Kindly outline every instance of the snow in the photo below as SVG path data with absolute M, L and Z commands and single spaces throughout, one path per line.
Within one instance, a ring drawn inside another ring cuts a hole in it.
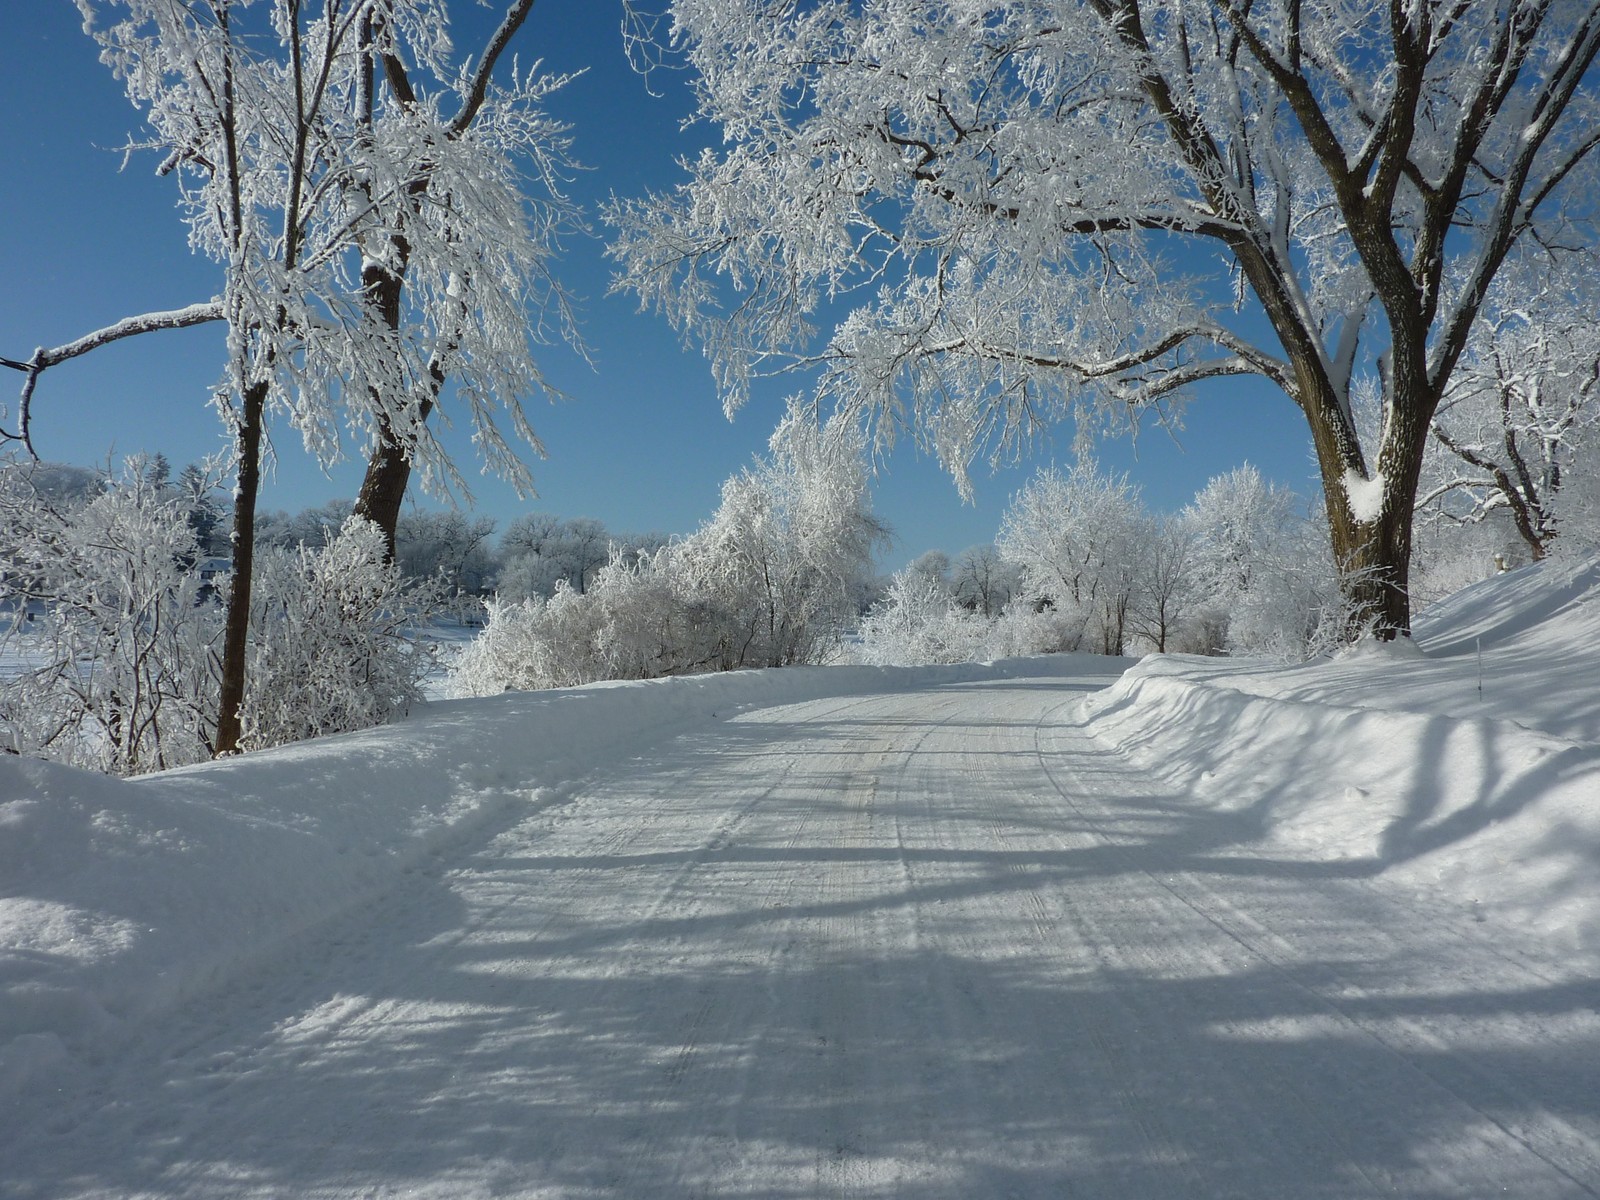
M 33 1066 L 75 1053 L 269 960 L 295 936 L 377 896 L 430 855 L 440 855 L 509 808 L 525 811 L 558 805 L 593 765 L 640 753 L 659 740 L 744 709 L 904 686 L 908 682 L 1038 673 L 1038 665 L 1023 660 L 989 667 L 960 666 L 911 672 L 889 668 L 802 668 L 611 684 L 429 704 L 422 715 L 385 727 L 125 781 L 20 757 L 0 757 L 0 1097 L 20 1085 Z M 1046 674 L 1070 671 L 1084 660 L 1071 657 L 1045 664 Z
M 1471 911 L 1475 919 L 1502 915 L 1565 952 L 1600 952 L 1600 636 L 1600 564 L 1590 562 L 1524 568 L 1465 589 L 1418 620 L 1414 644 L 1365 648 L 1335 661 L 1287 669 L 1177 657 L 1146 660 L 1095 701 L 1097 733 L 1134 748 L 1131 756 L 1201 802 L 1258 807 L 1268 819 L 1268 838 L 1300 857 L 1353 861 Z M 1168 738 L 1193 750 L 1171 754 Z
M 1369 480 L 1354 469 L 1347 469 L 1342 478 L 1342 482 L 1349 504 L 1352 517 L 1357 521 L 1363 523 L 1375 522 L 1381 514 L 1385 479 L 1382 473 L 1374 473 Z
M 1600 563 L 1529 567 L 1466 590 L 1420 619 L 1415 644 L 1298 667 L 1168 656 L 1129 662 L 1069 656 L 954 667 L 782 669 L 433 703 L 399 724 L 124 782 L 12 757 L 0 764 L 0 1190 L 20 1196 L 796 1196 L 1580 1196 L 1600 1193 L 1600 591 Z

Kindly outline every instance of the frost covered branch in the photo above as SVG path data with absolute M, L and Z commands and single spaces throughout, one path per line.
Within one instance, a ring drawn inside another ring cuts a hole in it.
M 55 348 L 38 348 L 26 363 L 0 357 L 0 364 L 25 373 L 19 401 L 19 423 L 16 432 L 0 430 L 0 440 L 19 441 L 33 457 L 38 458 L 30 439 L 31 406 L 38 377 L 49 368 L 125 338 L 159 330 L 186 328 L 223 319 L 225 315 L 221 299 L 179 309 L 146 313 L 121 320 Z

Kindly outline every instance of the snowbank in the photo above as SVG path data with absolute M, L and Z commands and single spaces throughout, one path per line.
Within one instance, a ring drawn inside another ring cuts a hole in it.
M 596 766 L 638 753 L 671 734 L 754 707 L 951 681 L 1041 673 L 1038 662 L 934 668 L 802 668 L 626 683 L 433 704 L 398 724 L 126 781 L 32 760 L 0 756 L 0 1096 L 34 1073 L 86 1053 L 142 1019 L 269 960 L 296 934 L 380 896 L 407 869 L 497 817 L 561 802 Z M 1081 674 L 1083 660 L 1053 659 L 1046 670 Z
M 1480 921 L 1503 920 L 1532 931 L 1563 952 L 1600 953 L 1600 563 L 1527 568 L 1471 587 L 1419 619 L 1415 645 L 1363 649 L 1336 661 L 1291 667 L 1179 657 L 1147 659 L 1089 702 L 1092 730 L 1184 795 L 1250 817 L 1264 839 L 1288 857 L 1341 863 L 1418 889 Z

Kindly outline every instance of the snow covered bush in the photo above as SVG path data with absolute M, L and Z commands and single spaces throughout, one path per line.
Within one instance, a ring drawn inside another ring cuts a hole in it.
M 710 521 L 675 550 L 692 601 L 720 613 L 724 626 L 720 656 L 723 667 L 786 665 L 821 661 L 838 643 L 842 628 L 854 618 L 859 583 L 871 573 L 873 550 L 886 534 L 869 507 L 864 441 L 859 429 L 840 422 L 819 423 L 814 406 L 794 403 L 770 439 L 770 455 L 724 484 L 719 509 Z
M 858 430 L 818 422 L 814 408 L 793 404 L 770 441 L 770 455 L 725 483 L 718 512 L 692 536 L 650 552 L 619 550 L 580 593 L 562 581 L 551 596 L 491 602 L 486 629 L 458 660 L 450 686 L 457 695 L 491 694 L 509 688 L 558 687 L 593 681 L 820 662 L 832 653 L 856 611 L 856 599 L 884 530 L 869 510 L 863 440 Z
M 0 683 L 0 731 L 6 749 L 125 776 L 205 760 L 214 753 L 223 613 L 203 572 L 187 496 L 133 466 L 87 503 L 64 507 L 33 490 L 25 467 L 0 471 L 0 524 L 6 529 L 0 595 L 7 615 L 4 652 L 14 667 Z M 431 665 L 427 651 L 410 636 L 413 622 L 427 616 L 433 592 L 407 583 L 385 556 L 384 538 L 374 525 L 353 518 L 327 546 L 267 550 L 260 555 L 251 629 L 251 682 L 241 714 L 248 749 L 376 724 L 406 709 L 420 694 L 420 681 Z
M 0 605 L 10 619 L 3 628 L 4 654 L 15 666 L 0 683 L 0 734 L 7 750 L 128 776 L 210 757 L 220 619 L 216 606 L 203 602 L 199 552 L 186 498 L 133 463 L 117 481 L 103 480 L 98 493 L 86 500 L 57 500 L 35 487 L 33 467 L 14 463 L 0 470 Z
M 1067 648 L 1077 633 L 1052 610 L 1038 608 L 1028 601 L 1016 601 L 989 616 L 963 602 L 960 592 L 914 564 L 893 577 L 884 595 L 862 621 L 854 658 L 869 665 L 909 666 L 981 661 L 1049 653 Z
M 410 582 L 397 564 L 386 560 L 386 538 L 374 523 L 351 516 L 327 546 L 264 550 L 258 553 L 252 607 L 249 683 L 241 716 L 243 748 L 253 749 L 376 725 L 403 713 L 421 697 L 421 683 L 433 666 L 429 648 L 412 634 L 442 603 L 438 581 Z
M 455 695 L 491 695 L 507 690 L 528 690 L 572 686 L 604 679 L 638 679 L 695 670 L 685 625 L 692 617 L 673 581 L 673 569 L 664 551 L 630 563 L 619 557 L 595 576 L 588 591 L 581 593 L 560 579 L 550 598 L 536 595 L 516 602 L 497 598 L 488 601 L 486 628 L 463 650 L 452 671 L 449 689 Z
M 865 664 L 907 666 L 974 661 L 983 658 L 990 621 L 959 606 L 947 587 L 934 574 L 909 568 L 894 575 L 884 596 L 861 622 L 856 657 Z

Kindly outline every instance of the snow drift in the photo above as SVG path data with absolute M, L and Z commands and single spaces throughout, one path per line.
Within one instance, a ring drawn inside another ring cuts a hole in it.
M 1562 951 L 1593 953 L 1600 945 L 1600 563 L 1525 568 L 1466 589 L 1419 619 L 1415 644 L 1362 647 L 1335 661 L 1286 668 L 1185 657 L 1148 658 L 1090 701 L 1092 731 L 1197 802 L 1251 817 L 1261 837 L 1282 855 L 1359 867 L 1426 892 L 1480 921 L 1503 920 L 1550 940 Z

